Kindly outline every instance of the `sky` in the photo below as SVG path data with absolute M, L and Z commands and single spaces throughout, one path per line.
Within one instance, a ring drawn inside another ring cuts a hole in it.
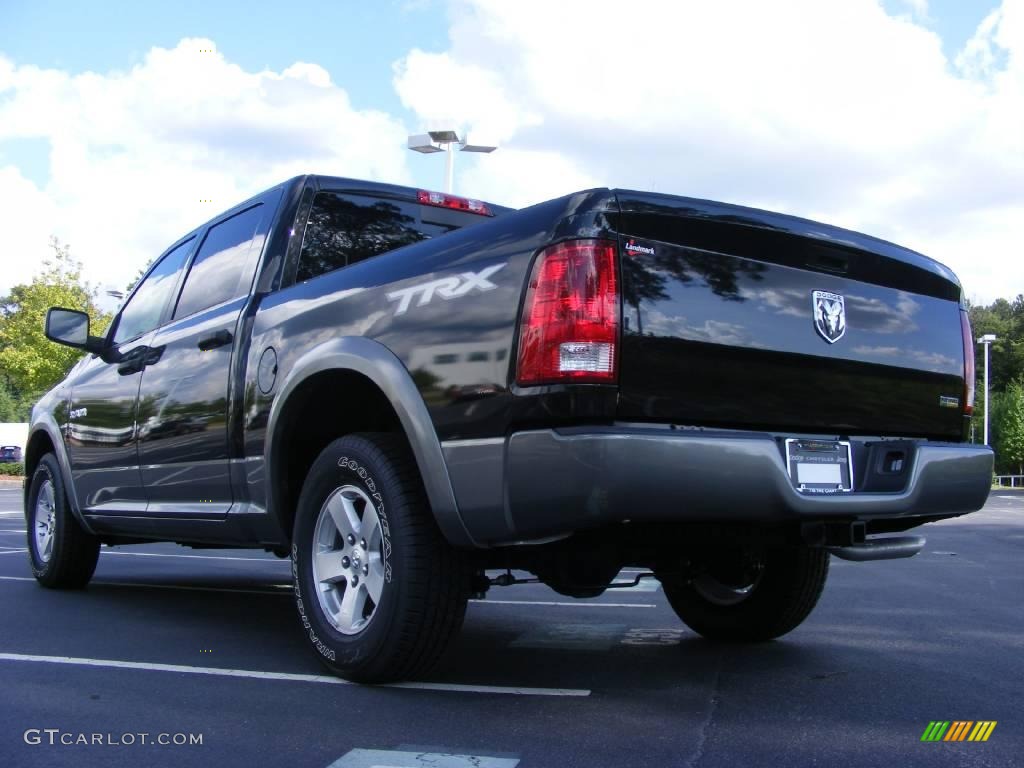
M 284 3 L 179 1 L 171 4 L 108 1 L 0 0 L 0 295 L 37 272 L 55 235 L 83 263 L 86 278 L 102 289 L 120 289 L 174 240 L 215 214 L 286 178 L 311 171 L 437 189 L 443 185 L 443 156 L 414 154 L 405 147 L 408 134 L 452 124 L 474 142 L 500 146 L 492 155 L 456 155 L 456 193 L 520 207 L 593 186 L 636 188 L 763 207 L 860 230 L 918 250 L 954 268 L 973 302 L 1024 294 L 1024 0 L 637 0 L 627 3 L 598 0 L 397 0 Z

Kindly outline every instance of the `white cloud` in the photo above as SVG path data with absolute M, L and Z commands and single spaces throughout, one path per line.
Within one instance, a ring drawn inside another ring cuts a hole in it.
M 513 146 L 489 155 L 471 158 L 465 154 L 458 155 L 458 193 L 496 202 L 515 201 L 520 205 L 539 202 L 588 188 L 598 187 L 603 184 L 595 169 L 583 169 L 571 157 L 554 150 L 539 150 L 517 149 Z
M 911 13 L 886 14 L 878 0 L 782 0 L 773 3 L 580 0 L 451 0 L 449 45 L 441 51 L 414 50 L 394 65 L 395 92 L 423 125 L 454 119 L 477 143 L 501 143 L 494 155 L 456 157 L 457 191 L 501 203 L 525 205 L 589 186 L 622 186 L 717 199 L 796 213 L 888 238 L 936 257 L 956 269 L 971 296 L 985 301 L 1024 290 L 1024 0 L 1005 0 L 987 16 L 963 50 L 950 61 L 935 33 L 921 25 L 929 6 L 922 0 L 904 0 Z M 282 71 L 249 72 L 224 58 L 209 40 L 189 39 L 170 49 L 155 48 L 132 70 L 74 75 L 0 59 L 0 139 L 41 138 L 50 142 L 50 176 L 41 186 L 0 161 L 0 225 L 6 236 L 0 292 L 31 275 L 55 233 L 84 261 L 89 279 L 120 286 L 173 239 L 224 208 L 292 174 L 313 171 L 408 183 L 406 128 L 398 116 L 353 108 L 343 87 L 315 62 L 297 62 Z
M 55 207 L 46 195 L 16 169 L 9 167 L 0 167 L 0 230 L 3 234 L 3 251 L 0 257 L 0 295 L 5 295 L 7 289 L 14 285 L 29 281 L 34 273 L 40 270 L 42 259 L 50 255 L 47 245 L 50 232 L 56 232 L 53 223 L 57 217 Z M 73 249 L 72 255 L 77 255 Z
M 928 0 L 900 0 L 901 4 L 907 8 L 915 18 L 922 20 L 929 20 L 929 5 Z
M 72 253 L 84 261 L 88 279 L 121 287 L 144 265 L 174 240 L 212 215 L 285 178 L 310 171 L 407 183 L 404 146 L 406 131 L 399 120 L 382 112 L 353 109 L 346 94 L 320 65 L 298 62 L 283 71 L 248 72 L 225 59 L 208 39 L 185 39 L 172 49 L 155 48 L 131 71 L 71 76 L 64 72 L 17 65 L 0 57 L 0 139 L 40 137 L 50 141 L 50 176 L 40 187 L 12 167 L 0 167 L 0 227 L 5 234 L 4 270 L 0 271 L 0 292 L 29 277 L 48 250 L 48 238 L 53 233 L 72 245 Z
M 926 2 L 909 2 L 913 14 L 887 15 L 878 2 L 802 0 L 775 3 L 616 1 L 456 0 L 447 51 L 413 52 L 396 66 L 395 86 L 404 103 L 426 121 L 443 113 L 462 116 L 471 134 L 480 126 L 501 134 L 504 147 L 458 177 L 466 192 L 521 206 L 570 189 L 575 182 L 650 189 L 774 208 L 858 229 L 923 251 L 956 269 L 970 295 L 984 300 L 1024 291 L 1024 50 L 1024 0 L 1006 0 L 982 25 L 954 63 L 945 58 L 939 37 L 919 23 L 929 11 Z
M 505 141 L 522 128 L 539 124 L 539 117 L 522 104 L 515 101 L 504 91 L 501 77 L 495 72 L 470 64 L 458 64 L 447 54 L 433 54 L 414 49 L 396 65 L 396 90 L 404 105 L 414 111 L 428 124 L 445 123 L 459 128 L 472 123 L 475 140 Z M 444 88 L 436 87 L 443 82 Z

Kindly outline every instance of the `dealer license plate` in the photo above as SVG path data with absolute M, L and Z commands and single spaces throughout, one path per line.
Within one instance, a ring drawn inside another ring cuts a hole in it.
M 823 494 L 853 491 L 853 472 L 850 443 L 845 441 L 840 441 L 790 438 L 785 441 L 787 468 L 793 485 L 801 492 Z

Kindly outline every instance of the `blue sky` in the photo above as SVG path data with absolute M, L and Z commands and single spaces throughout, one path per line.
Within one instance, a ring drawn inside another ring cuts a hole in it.
M 379 109 L 404 118 L 415 130 L 416 116 L 404 108 L 392 84 L 394 63 L 416 47 L 430 52 L 444 49 L 448 39 L 449 9 L 440 0 L 375 0 L 367 3 L 351 0 L 303 5 L 297 10 L 279 2 L 179 0 L 173 3 L 133 2 L 129 0 L 95 0 L 86 3 L 69 0 L 0 0 L 0 52 L 20 64 L 29 64 L 73 73 L 124 71 L 140 63 L 153 46 L 172 48 L 181 38 L 202 37 L 214 40 L 224 57 L 251 71 L 266 69 L 280 71 L 297 61 L 315 62 L 327 70 L 335 83 L 345 88 L 355 107 Z M 970 0 L 929 0 L 926 13 L 916 20 L 942 37 L 944 53 L 952 59 L 993 6 L 989 3 Z M 27 137 L 0 142 L 0 161 L 16 164 L 27 177 L 43 185 L 48 177 L 49 141 Z M 417 162 L 411 168 L 419 184 L 436 185 L 435 163 Z M 890 14 L 914 14 L 909 0 L 883 0 L 883 5 Z
M 299 60 L 316 62 L 329 71 L 336 82 L 344 85 L 358 106 L 394 110 L 400 107 L 391 85 L 392 64 L 412 48 L 443 49 L 447 39 L 447 18 L 444 4 L 422 0 L 382 0 L 367 2 L 288 3 L 227 0 L 177 0 L 172 3 L 153 3 L 124 0 L 94 0 L 86 3 L 69 0 L 3 0 L 0 4 L 0 50 L 16 61 L 73 72 L 123 70 L 141 62 L 148 50 L 155 46 L 171 48 L 183 37 L 212 38 L 227 58 L 252 71 L 267 68 L 280 70 Z
M 70 73 L 123 71 L 141 63 L 151 47 L 173 48 L 182 38 L 211 38 L 225 58 L 251 71 L 282 70 L 297 61 L 315 62 L 329 72 L 334 83 L 344 88 L 357 109 L 378 109 L 405 118 L 414 130 L 416 117 L 404 109 L 392 85 L 393 64 L 412 49 L 441 50 L 446 46 L 448 26 L 446 5 L 432 0 L 381 0 L 291 4 L 281 2 L 178 0 L 170 4 L 121 0 L 93 0 L 87 3 L 70 0 L 0 0 L 0 53 L 17 63 L 62 70 Z M 44 138 L 0 141 L 0 162 L 15 162 L 29 178 L 44 184 L 47 175 L 49 144 Z M 435 182 L 441 172 L 428 166 L 423 172 L 424 183 Z
M 174 2 L 0 0 L 0 222 L 19 258 L 0 277 L 0 291 L 31 276 L 53 234 L 72 245 L 94 283 L 121 285 L 166 245 L 219 210 L 297 172 L 323 172 L 439 189 L 444 157 L 413 154 L 404 146 L 407 134 L 453 118 L 476 142 L 500 145 L 494 155 L 456 156 L 456 192 L 518 207 L 591 186 L 643 188 L 782 210 L 882 236 L 934 256 L 962 275 L 969 296 L 983 300 L 1024 290 L 1024 0 L 542 0 L 379 0 L 375 2 Z M 117 199 L 119 227 L 100 226 Z M 213 44 L 217 56 L 199 52 Z
M 942 38 L 944 51 L 950 58 L 963 47 L 964 43 L 969 39 L 986 15 L 991 12 L 995 4 L 976 0 L 928 0 L 926 15 L 922 20 L 927 27 L 935 31 Z M 884 7 L 891 13 L 905 13 L 914 5 L 904 0 L 885 0 Z
M 334 83 L 345 89 L 357 109 L 379 109 L 408 121 L 411 130 L 417 129 L 416 116 L 403 106 L 393 86 L 393 64 L 414 48 L 430 51 L 443 50 L 447 45 L 450 10 L 440 0 L 349 0 L 303 4 L 298 11 L 281 2 L 184 0 L 172 3 L 133 2 L 129 0 L 95 0 L 86 3 L 69 0 L 1 0 L 0 52 L 18 63 L 66 71 L 70 73 L 125 71 L 140 63 L 152 46 L 171 48 L 184 37 L 212 38 L 225 58 L 251 71 L 282 70 L 297 61 L 315 62 L 329 72 Z M 928 0 L 926 14 L 914 13 L 915 3 L 904 0 L 882 0 L 888 13 L 909 15 L 941 37 L 945 56 L 952 59 L 992 8 L 992 4 L 973 0 Z M 40 184 L 47 182 L 50 145 L 46 139 L 26 138 L 0 141 L 0 161 L 17 165 L 27 177 Z M 411 171 L 419 184 L 436 187 L 440 160 L 413 163 Z

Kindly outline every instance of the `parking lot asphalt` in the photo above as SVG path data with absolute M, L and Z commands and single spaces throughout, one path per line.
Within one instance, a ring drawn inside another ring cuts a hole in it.
M 248 550 L 193 550 L 171 545 L 104 548 L 92 585 L 80 592 L 55 592 L 37 587 L 28 568 L 19 491 L 0 493 L 0 766 L 227 766 L 255 764 L 301 766 L 581 766 L 1018 766 L 1024 764 L 1024 696 L 1024 494 L 997 490 L 982 512 L 918 529 L 929 539 L 924 552 L 913 559 L 864 564 L 832 560 L 830 579 L 817 609 L 801 627 L 780 640 L 757 646 L 720 646 L 705 642 L 681 625 L 654 580 L 581 602 L 562 597 L 539 585 L 492 589 L 486 600 L 471 603 L 462 634 L 430 678 L 407 686 L 363 687 L 328 678 L 301 635 L 289 591 L 289 562 Z M 920 742 L 923 731 L 933 721 L 997 721 L 988 742 Z M 163 733 L 168 741 L 201 734 L 202 744 L 152 744 Z M 104 743 L 61 745 L 82 735 Z

